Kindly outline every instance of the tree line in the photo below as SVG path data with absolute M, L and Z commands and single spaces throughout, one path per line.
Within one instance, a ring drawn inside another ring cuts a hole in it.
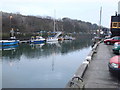
M 18 13 L 14 14 L 16 13 L 10 13 L 2 12 L 2 34 L 3 38 L 8 38 L 9 36 L 9 35 L 11 28 L 13 28 L 15 32 L 16 33 L 20 35 L 18 36 L 23 36 L 23 35 L 27 37 L 42 31 L 43 32 L 53 32 L 54 24 L 53 26 L 54 22 L 54 18 L 53 18 L 49 16 L 44 17 L 40 16 L 33 16 L 27 15 L 29 16 L 22 15 Z M 61 31 L 65 33 L 81 33 L 79 34 L 86 33 L 91 33 L 91 30 L 95 30 L 99 29 L 99 26 L 96 24 L 92 24 L 92 23 L 79 20 L 75 19 L 71 19 L 66 17 L 65 18 L 59 19 L 55 19 L 55 31 Z

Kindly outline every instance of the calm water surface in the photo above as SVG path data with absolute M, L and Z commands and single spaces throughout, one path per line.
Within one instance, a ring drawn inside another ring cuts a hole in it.
M 91 49 L 90 45 L 91 45 L 89 40 L 77 40 L 73 41 L 67 41 L 52 43 L 46 43 L 35 45 L 25 44 L 21 44 L 17 46 L 13 47 L 10 48 L 2 51 L 2 71 L 3 69 L 2 84 L 3 88 L 64 88 L 67 83 L 71 78 L 74 74 L 80 65 L 86 57 L 90 51 Z

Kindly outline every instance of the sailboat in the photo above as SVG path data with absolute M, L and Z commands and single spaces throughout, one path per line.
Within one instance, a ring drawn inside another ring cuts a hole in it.
M 60 36 L 62 32 L 56 32 L 57 34 L 55 36 L 47 38 L 47 40 L 45 41 L 49 42 L 58 41 L 59 34 Z
M 48 37 L 46 40 L 47 42 L 51 42 L 58 41 L 58 36 L 62 33 L 60 32 L 56 32 L 57 34 L 56 35 L 52 37 Z M 56 26 L 55 28 L 56 24 L 55 26 L 56 23 L 55 22 L 55 17 L 54 20 L 54 33 L 55 31 Z M 55 15 L 55 10 L 54 13 Z

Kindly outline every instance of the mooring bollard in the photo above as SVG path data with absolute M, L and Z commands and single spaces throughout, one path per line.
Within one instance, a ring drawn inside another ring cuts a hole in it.
M 74 76 L 70 82 L 69 84 L 69 88 L 80 88 L 78 89 L 83 90 L 84 86 L 85 86 L 82 78 L 78 76 Z

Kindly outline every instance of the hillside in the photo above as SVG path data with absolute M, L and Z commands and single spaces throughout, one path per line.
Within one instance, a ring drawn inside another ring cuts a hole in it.
M 53 27 L 54 29 L 53 24 L 54 22 L 52 17 L 46 16 L 48 17 L 34 16 L 27 16 L 19 14 L 9 13 L 2 12 L 2 32 L 3 38 L 7 38 L 9 37 L 9 33 L 12 27 L 17 35 L 18 33 L 20 37 L 21 36 L 23 35 L 27 37 L 28 36 L 30 36 L 39 32 L 51 32 L 49 31 L 53 32 Z M 54 20 L 56 21 L 56 29 L 54 30 L 59 31 L 63 31 L 65 33 L 90 33 L 91 30 L 97 30 L 99 28 L 97 24 L 92 24 L 92 23 L 79 20 L 72 19 L 68 18 L 61 18 L 63 19 L 61 19 L 57 20 L 59 19 Z M 10 20 L 10 16 L 12 16 L 11 18 Z

